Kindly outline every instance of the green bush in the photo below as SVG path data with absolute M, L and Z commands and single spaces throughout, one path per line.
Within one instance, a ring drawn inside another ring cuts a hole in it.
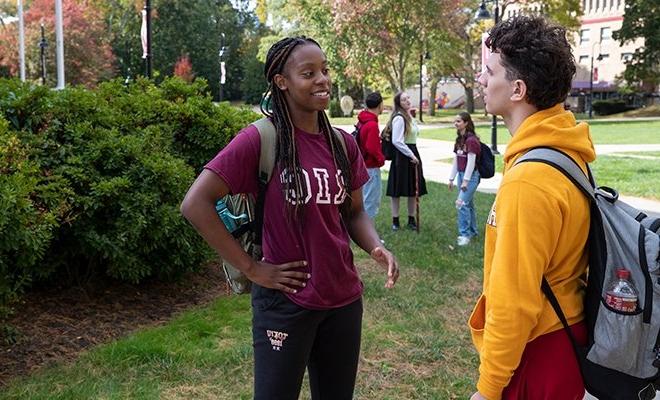
M 54 91 L 13 80 L 0 80 L 0 259 L 0 320 L 3 308 L 33 281 L 57 278 L 59 282 L 82 282 L 89 277 L 103 274 L 134 283 L 148 277 L 173 277 L 196 268 L 212 256 L 207 246 L 179 213 L 179 204 L 198 171 L 243 127 L 259 117 L 253 112 L 212 103 L 205 81 L 200 80 L 188 84 L 177 78 L 165 80 L 159 87 L 144 79 L 126 87 L 118 80 L 102 84 L 98 89 L 70 88 Z
M 39 171 L 36 164 L 29 159 L 29 149 L 15 133 L 9 131 L 9 122 L 0 117 L 0 295 L 0 322 L 8 316 L 11 310 L 10 305 L 15 302 L 23 290 L 35 279 L 47 276 L 51 271 L 50 264 L 44 262 L 44 257 L 50 245 L 58 223 L 66 211 L 66 206 L 58 190 L 57 178 L 44 176 Z
M 610 100 L 598 100 L 593 102 L 593 109 L 597 115 L 609 115 L 623 112 L 635 109 L 637 107 L 627 105 L 626 101 L 618 99 L 614 99 Z
M 329 106 L 330 117 L 333 118 L 343 117 L 343 112 L 341 108 L 339 100 L 331 100 Z

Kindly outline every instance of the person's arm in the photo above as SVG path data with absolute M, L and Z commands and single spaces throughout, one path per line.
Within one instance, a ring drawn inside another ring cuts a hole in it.
M 489 283 L 486 295 L 486 317 L 480 356 L 479 379 L 477 385 L 478 392 L 488 400 L 498 400 L 520 362 L 523 351 L 542 312 L 545 300 L 541 290 L 541 280 L 549 264 L 558 241 L 562 223 L 560 202 L 534 183 L 517 181 L 503 185 L 499 190 L 496 202 L 497 236 L 488 277 L 484 277 Z
M 387 271 L 387 280 L 384 287 L 390 288 L 394 286 L 399 276 L 399 271 L 398 264 L 393 254 L 383 247 L 379 237 L 374 227 L 373 223 L 364 210 L 362 194 L 362 189 L 360 188 L 352 191 L 351 217 L 347 227 L 350 236 L 355 243 L 366 252 Z
M 409 158 L 413 160 L 417 160 L 414 154 L 410 149 L 404 142 L 405 132 L 405 119 L 401 116 L 396 116 L 392 121 L 392 142 L 396 148 L 398 150 L 404 155 Z
M 452 190 L 454 186 L 454 181 L 457 174 L 457 156 L 455 155 L 453 159 L 452 165 L 452 169 L 450 173 L 448 186 L 449 190 Z
M 204 239 L 217 253 L 222 258 L 245 274 L 248 279 L 262 286 L 280 290 L 291 293 L 295 293 L 296 289 L 289 286 L 304 287 L 306 280 L 310 277 L 307 273 L 291 271 L 289 270 L 306 265 L 306 261 L 297 261 L 279 265 L 271 265 L 251 258 L 229 232 L 221 221 L 216 212 L 215 205 L 216 200 L 228 194 L 230 190 L 225 181 L 215 173 L 205 168 L 189 189 L 180 207 L 182 214 L 193 226 Z
M 379 130 L 377 122 L 365 124 L 366 141 L 365 144 L 365 148 L 366 152 L 369 156 L 377 161 L 379 165 L 384 165 L 385 158 L 382 152 Z
M 476 164 L 476 154 L 471 152 L 467 156 L 467 162 L 466 167 L 461 186 L 461 190 L 466 191 L 473 172 L 475 168 Z

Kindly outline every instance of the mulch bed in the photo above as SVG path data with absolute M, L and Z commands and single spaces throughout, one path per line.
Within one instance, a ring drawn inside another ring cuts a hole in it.
M 146 282 L 138 286 L 110 280 L 95 283 L 95 289 L 69 288 L 36 289 L 26 294 L 20 304 L 15 307 L 16 311 L 9 324 L 18 331 L 16 344 L 0 343 L 0 387 L 6 385 L 11 379 L 29 374 L 44 366 L 76 359 L 81 352 L 95 345 L 109 342 L 141 328 L 162 324 L 172 318 L 176 313 L 210 303 L 215 299 L 228 293 L 221 267 L 210 265 L 196 273 L 187 275 L 178 282 Z

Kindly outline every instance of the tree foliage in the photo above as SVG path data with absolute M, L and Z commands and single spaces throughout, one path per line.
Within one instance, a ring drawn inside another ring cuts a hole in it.
M 66 81 L 72 84 L 94 85 L 113 76 L 115 72 L 113 66 L 114 58 L 103 20 L 98 16 L 102 13 L 97 6 L 89 2 L 81 0 L 63 0 L 63 20 Z M 31 79 L 38 79 L 41 75 L 39 43 L 41 36 L 40 25 L 44 25 L 46 39 L 48 43 L 46 61 L 46 73 L 49 84 L 53 84 L 56 79 L 54 0 L 33 0 L 26 9 L 24 15 L 25 26 L 26 62 L 26 74 Z M 17 23 L 0 28 L 0 64 L 9 67 L 11 75 L 18 75 L 18 30 Z
M 627 64 L 623 77 L 630 84 L 640 84 L 645 83 L 647 90 L 652 91 L 660 84 L 660 17 L 660 3 L 656 0 L 627 0 L 625 6 L 625 12 L 622 26 L 620 30 L 614 32 L 613 37 L 623 45 L 638 38 L 644 38 L 644 46 L 635 50 L 631 60 Z

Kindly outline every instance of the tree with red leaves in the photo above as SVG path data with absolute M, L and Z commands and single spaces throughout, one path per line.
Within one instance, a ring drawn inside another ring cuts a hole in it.
M 177 61 L 174 67 L 174 75 L 180 77 L 185 81 L 189 83 L 193 81 L 194 77 L 193 71 L 192 64 L 188 55 L 187 54 L 180 57 Z
M 115 74 L 113 65 L 114 59 L 103 17 L 103 13 L 89 1 L 81 0 L 63 0 L 64 60 L 67 84 L 82 84 L 88 86 L 93 86 L 100 81 L 112 78 Z M 55 80 L 56 63 L 55 56 L 55 9 L 54 0 L 33 0 L 24 14 L 25 23 L 26 69 L 28 79 L 37 80 L 40 76 L 40 54 L 38 44 L 41 38 L 40 25 L 44 25 L 48 43 L 46 61 L 48 82 L 52 85 Z M 0 30 L 0 65 L 8 67 L 11 75 L 17 75 L 18 67 L 18 24 L 11 24 Z

